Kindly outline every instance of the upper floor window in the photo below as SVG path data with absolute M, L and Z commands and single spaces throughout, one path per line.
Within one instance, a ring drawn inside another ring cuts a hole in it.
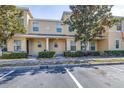
M 69 24 L 68 29 L 68 31 L 71 32 L 75 31 L 74 30 Z
M 121 21 L 117 23 L 117 31 L 122 31 L 122 22 Z
M 93 41 L 91 42 L 90 43 L 90 50 L 95 51 L 96 49 L 96 45 L 94 41 Z
M 71 41 L 70 45 L 71 47 L 71 51 L 76 51 L 76 42 L 75 41 Z
M 24 18 L 21 18 L 20 21 L 21 25 L 24 26 Z
M 116 47 L 118 50 L 119 46 L 119 40 L 116 40 Z
M 37 31 L 35 32 L 39 31 L 39 22 L 33 22 L 33 31 Z
M 14 40 L 14 51 L 18 52 L 21 51 L 21 40 Z
M 57 22 L 56 25 L 56 31 L 58 32 L 62 32 L 62 27 L 60 22 Z

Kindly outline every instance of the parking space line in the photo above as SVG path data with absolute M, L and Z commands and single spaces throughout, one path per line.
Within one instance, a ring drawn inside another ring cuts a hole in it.
M 13 70 L 9 72 L 1 77 L 0 78 L 1 79 L 2 79 L 7 76 L 13 73 L 15 71 Z
M 106 66 L 113 69 L 115 69 L 120 71 L 124 71 L 123 69 L 121 69 L 111 66 Z
M 71 72 L 66 68 L 65 69 L 72 79 L 76 84 L 78 87 L 79 88 L 83 88 L 83 87 L 77 80 Z

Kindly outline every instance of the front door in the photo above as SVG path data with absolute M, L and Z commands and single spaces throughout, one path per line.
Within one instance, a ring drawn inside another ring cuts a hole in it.
M 27 40 L 26 44 L 27 42 L 27 52 L 29 55 L 29 40 Z

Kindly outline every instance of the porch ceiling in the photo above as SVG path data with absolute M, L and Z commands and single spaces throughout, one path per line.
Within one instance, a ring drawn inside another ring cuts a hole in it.
M 21 34 L 17 34 L 13 37 L 19 37 L 32 38 L 74 38 L 74 36 L 68 35 L 47 35 L 41 34 L 43 35 L 37 34 L 38 35 L 33 34 L 35 35 L 29 34 L 23 34 L 25 35 Z

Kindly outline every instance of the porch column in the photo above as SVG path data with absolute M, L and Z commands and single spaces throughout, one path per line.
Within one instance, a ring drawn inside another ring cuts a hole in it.
M 46 38 L 46 50 L 49 51 L 49 38 Z

